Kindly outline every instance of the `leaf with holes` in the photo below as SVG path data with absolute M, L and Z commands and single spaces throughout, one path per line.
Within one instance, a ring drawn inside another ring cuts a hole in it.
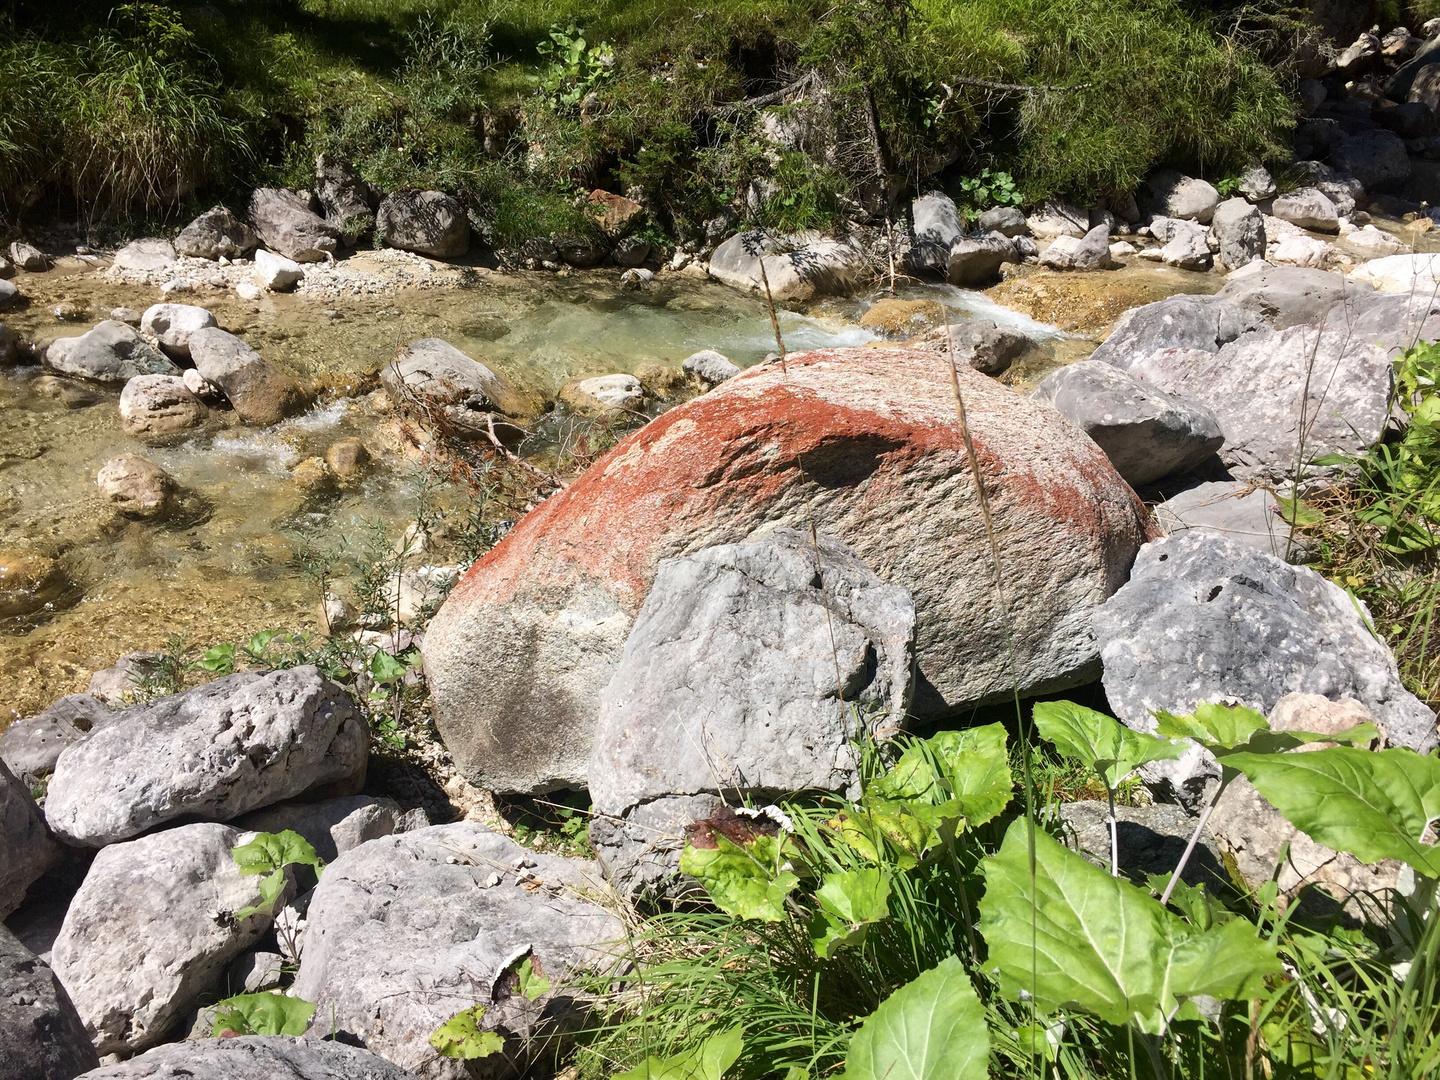
M 1153 761 L 1175 759 L 1187 749 L 1184 743 L 1131 730 L 1112 717 L 1067 701 L 1036 703 L 1033 714 L 1035 723 L 1041 735 L 1054 744 L 1061 754 L 1076 760 L 1094 771 L 1111 792 L 1139 766 Z
M 1387 858 L 1402 860 L 1427 877 L 1440 877 L 1440 850 L 1429 841 L 1427 830 L 1440 816 L 1440 759 L 1399 748 L 1376 752 L 1350 747 L 1336 747 L 1295 754 L 1233 754 L 1224 758 L 1227 765 L 1244 773 L 1251 783 L 1289 822 L 1319 844 L 1352 854 L 1366 864 Z
M 1251 998 L 1262 987 L 1264 977 L 1281 969 L 1273 946 L 1257 938 L 1254 925 L 1238 919 L 1203 932 L 1169 911 L 1148 893 L 1100 869 L 1040 831 L 1034 832 L 1035 855 L 1033 885 L 1027 822 L 1020 820 L 1010 826 L 999 853 L 981 862 L 987 888 L 981 902 L 981 932 L 989 948 L 989 961 L 1005 993 L 1015 997 L 1029 992 L 1045 1010 L 1082 1009 L 1114 1025 L 1136 1024 L 1143 1032 L 1160 1033 L 1184 1001 L 1202 994 L 1223 999 Z
M 842 1080 L 986 1080 L 989 1050 L 985 1013 L 961 962 L 952 955 L 890 995 L 862 1024 L 851 1040 Z
M 486 1011 L 485 1006 L 477 1005 L 453 1016 L 432 1033 L 429 1040 L 430 1044 L 441 1056 L 454 1059 L 470 1060 L 488 1057 L 503 1050 L 504 1043 L 503 1037 L 493 1031 L 483 1030 L 479 1025 Z

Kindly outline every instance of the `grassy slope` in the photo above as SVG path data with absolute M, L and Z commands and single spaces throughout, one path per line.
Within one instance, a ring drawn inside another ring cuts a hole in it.
M 343 151 L 381 185 L 427 184 L 462 193 L 496 223 L 502 240 L 568 225 L 568 195 L 590 185 L 641 186 L 664 207 L 662 224 L 685 227 L 733 202 L 754 176 L 779 172 L 781 215 L 821 220 L 874 173 L 863 116 L 867 86 L 879 118 L 888 168 L 913 187 L 948 181 L 986 164 L 1010 170 L 1029 197 L 1127 190 L 1163 160 L 1217 175 L 1277 152 L 1291 113 L 1280 79 L 1248 51 L 1216 33 L 1223 24 L 1203 6 L 1166 0 L 917 0 L 908 5 L 880 0 L 712 0 L 701 7 L 662 0 L 184 0 L 163 6 L 83 0 L 62 18 L 35 0 L 18 0 L 14 36 L 0 51 L 0 147 L 9 166 L 0 176 L 7 218 L 56 189 L 71 192 L 90 213 L 162 212 L 265 180 L 305 183 L 316 150 Z M 767 90 L 810 66 L 821 70 L 837 103 L 840 151 L 825 169 L 772 156 L 752 132 L 750 115 L 716 117 L 710 107 Z M 535 91 L 549 61 L 536 51 L 551 29 L 571 27 L 613 47 L 614 65 L 581 64 L 562 71 L 549 101 Z M 965 77 L 1066 89 L 1017 95 L 958 83 Z M 556 101 L 579 84 L 600 96 L 583 121 L 575 101 Z

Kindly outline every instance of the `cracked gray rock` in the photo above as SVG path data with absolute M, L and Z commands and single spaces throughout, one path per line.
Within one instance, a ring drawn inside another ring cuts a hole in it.
M 30 952 L 13 934 L 0 924 L 0 1080 L 69 1080 L 99 1065 L 99 1059 L 75 1007 L 49 967 Z

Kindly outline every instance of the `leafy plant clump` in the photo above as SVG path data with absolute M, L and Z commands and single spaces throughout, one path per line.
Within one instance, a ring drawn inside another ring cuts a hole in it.
M 1058 753 L 1084 763 L 1110 792 L 1139 764 L 1175 756 L 1193 739 L 1218 756 L 1227 779 L 1244 775 L 1293 823 L 1317 842 L 1366 860 L 1400 859 L 1416 877 L 1414 886 L 1374 907 L 1381 924 L 1358 926 L 1281 899 L 1273 881 L 1223 900 L 1181 879 L 1189 848 L 1172 873 L 1127 880 L 1113 860 L 1100 867 L 1069 848 L 1048 811 L 1003 817 L 1015 797 L 1005 731 L 997 726 L 901 740 L 868 778 L 858 802 L 824 800 L 721 815 L 692 829 L 681 861 L 719 911 L 664 911 L 641 925 L 622 990 L 596 987 L 610 1003 L 607 1018 L 580 1053 L 582 1076 L 710 1076 L 697 1064 L 710 1052 L 737 1076 L 972 1077 L 1050 1073 L 1067 1077 L 1285 1076 L 1420 1075 L 1440 1054 L 1436 861 L 1426 831 L 1440 814 L 1440 765 L 1411 751 L 1362 749 L 1377 733 L 1369 724 L 1332 736 L 1271 731 L 1261 714 L 1210 704 L 1187 716 L 1160 715 L 1157 735 L 1138 735 L 1102 713 L 1058 701 L 1037 708 L 1036 724 Z M 1318 740 L 1351 744 L 1290 753 Z

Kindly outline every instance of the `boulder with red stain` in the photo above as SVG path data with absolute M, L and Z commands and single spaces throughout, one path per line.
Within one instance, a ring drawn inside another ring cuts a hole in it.
M 819 350 L 755 368 L 653 421 L 615 447 L 572 485 L 531 512 L 456 586 L 429 628 L 422 650 L 439 731 L 469 779 L 494 790 L 533 793 L 583 783 L 602 691 L 610 680 L 660 559 L 744 540 L 765 524 L 817 530 L 848 545 L 883 580 L 907 588 L 915 600 L 918 673 L 914 712 L 934 718 L 1010 696 L 1014 679 L 1024 695 L 1062 689 L 1098 675 L 1098 650 L 1090 628 L 1091 615 L 1122 583 L 1148 528 L 1142 506 L 1099 448 L 1068 421 L 968 368 L 958 372 L 979 465 L 986 484 L 1003 583 L 1004 607 L 997 593 L 985 523 L 964 446 L 946 361 L 928 352 L 869 349 Z

